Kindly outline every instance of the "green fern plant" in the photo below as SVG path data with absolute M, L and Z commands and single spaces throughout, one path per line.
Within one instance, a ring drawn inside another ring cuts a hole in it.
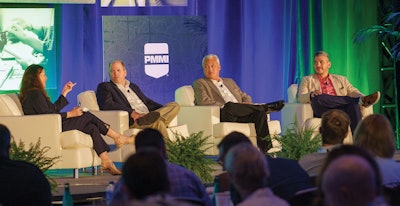
M 320 134 L 314 135 L 314 128 L 309 127 L 299 128 L 297 122 L 295 122 L 292 127 L 290 126 L 286 128 L 285 134 L 281 135 L 276 135 L 269 137 L 271 140 L 275 140 L 279 142 L 281 146 L 281 150 L 275 153 L 276 156 L 281 157 L 298 160 L 303 156 L 310 153 L 317 152 L 318 148 L 322 146 L 322 139 Z
M 203 132 L 201 131 L 197 133 L 192 133 L 189 137 L 185 137 L 179 134 L 175 133 L 175 139 L 174 141 L 167 139 L 166 144 L 168 159 L 169 162 L 182 166 L 190 170 L 198 176 L 203 183 L 211 183 L 213 179 L 211 174 L 214 170 L 213 166 L 216 162 L 210 158 L 206 158 L 206 151 L 213 146 L 206 141 L 208 137 L 203 137 Z
M 18 160 L 28 162 L 37 166 L 44 174 L 48 180 L 50 185 L 53 192 L 57 186 L 57 182 L 45 173 L 48 169 L 58 162 L 60 157 L 48 157 L 45 155 L 51 148 L 47 146 L 41 148 L 41 143 L 40 139 L 35 143 L 30 144 L 28 149 L 25 149 L 25 143 L 20 140 L 18 144 L 12 138 L 10 145 L 11 145 L 10 152 L 10 159 L 14 160 Z

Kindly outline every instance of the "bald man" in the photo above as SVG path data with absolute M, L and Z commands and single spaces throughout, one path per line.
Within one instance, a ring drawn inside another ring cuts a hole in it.
M 344 155 L 332 161 L 327 167 L 322 178 L 322 190 L 324 194 L 326 205 L 331 206 L 336 205 L 347 206 L 367 205 L 377 200 L 379 188 L 377 188 L 376 181 L 378 177 L 370 163 L 365 159 L 356 155 Z

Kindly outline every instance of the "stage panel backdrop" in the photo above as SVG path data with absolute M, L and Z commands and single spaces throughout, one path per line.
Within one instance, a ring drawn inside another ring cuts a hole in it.
M 201 16 L 103 16 L 103 49 L 104 53 L 103 72 L 103 81 L 109 81 L 108 64 L 115 59 L 119 59 L 124 62 L 127 69 L 127 79 L 139 85 L 144 93 L 149 97 L 162 104 L 169 102 L 174 101 L 174 93 L 175 89 L 183 85 L 187 84 L 191 85 L 194 80 L 203 76 L 201 65 L 201 61 L 203 57 L 207 52 L 207 39 L 206 18 Z

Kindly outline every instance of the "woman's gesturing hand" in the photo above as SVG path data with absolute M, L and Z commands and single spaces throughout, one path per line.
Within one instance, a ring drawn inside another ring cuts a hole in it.
M 63 88 L 62 93 L 62 94 L 65 98 L 66 96 L 72 89 L 76 84 L 77 83 L 73 83 L 70 81 L 66 83 Z

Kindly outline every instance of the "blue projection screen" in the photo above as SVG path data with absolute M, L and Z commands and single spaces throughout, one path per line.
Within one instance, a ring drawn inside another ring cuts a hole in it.
M 56 76 L 55 51 L 54 8 L 0 8 L 0 93 L 5 93 L 14 92 L 19 90 L 22 77 L 25 70 L 30 64 L 41 64 L 46 70 L 46 75 L 48 76 L 47 89 L 52 89 L 56 88 Z
M 148 97 L 162 104 L 172 101 L 174 101 L 174 93 L 175 89 L 183 85 L 191 85 L 194 80 L 203 76 L 201 64 L 202 58 L 207 52 L 207 35 L 206 18 L 199 16 L 103 16 L 103 32 L 104 60 L 103 67 L 104 81 L 109 81 L 108 64 L 115 59 L 119 59 L 123 61 L 127 69 L 127 79 L 132 82 L 136 83 Z

